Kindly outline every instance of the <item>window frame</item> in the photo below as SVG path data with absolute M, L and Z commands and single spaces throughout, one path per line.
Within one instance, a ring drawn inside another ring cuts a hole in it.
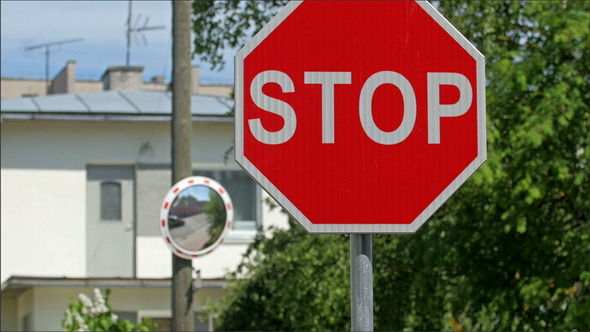
M 227 235 L 226 240 L 232 242 L 250 241 L 260 232 L 263 230 L 262 212 L 262 190 L 259 184 L 242 169 L 237 167 L 226 167 L 228 166 L 221 167 L 217 165 L 207 164 L 200 164 L 194 165 L 193 163 L 192 172 L 192 176 L 203 176 L 210 177 L 207 175 L 198 172 L 237 172 L 249 178 L 254 186 L 255 194 L 254 201 L 255 207 L 254 211 L 255 217 L 255 229 L 236 229 L 236 224 L 239 225 L 240 221 L 249 221 L 247 220 L 240 220 L 234 217 L 234 224 Z M 228 190 L 231 198 L 231 190 L 227 188 L 228 186 L 218 179 L 213 177 L 211 178 L 218 182 Z
M 99 188 L 99 221 L 102 222 L 114 223 L 123 221 L 123 185 L 120 181 L 114 180 L 106 180 L 100 181 Z M 103 189 L 105 185 L 113 185 L 113 184 L 117 186 L 118 190 L 118 218 L 104 218 L 103 211 L 105 210 L 104 207 L 103 195 L 105 194 Z

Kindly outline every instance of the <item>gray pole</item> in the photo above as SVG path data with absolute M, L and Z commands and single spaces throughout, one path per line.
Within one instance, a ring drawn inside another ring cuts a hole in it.
M 191 24 L 192 2 L 172 0 L 173 14 L 172 22 L 173 28 L 173 48 L 172 52 L 173 60 L 172 87 L 172 124 L 171 128 L 172 146 L 172 179 L 174 183 L 192 175 L 191 141 L 192 135 L 191 102 Z M 172 254 L 172 331 L 188 331 L 194 329 L 194 321 L 192 307 L 193 286 L 192 279 L 192 261 L 181 258 Z
M 350 263 L 351 299 L 351 331 L 374 331 L 373 318 L 373 283 L 372 260 L 372 234 L 350 234 Z

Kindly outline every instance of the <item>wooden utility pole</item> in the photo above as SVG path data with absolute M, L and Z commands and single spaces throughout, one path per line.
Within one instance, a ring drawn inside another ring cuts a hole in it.
M 191 103 L 191 23 L 192 2 L 184 0 L 172 0 L 173 14 L 172 20 L 173 46 L 172 54 L 173 58 L 172 89 L 172 124 L 171 128 L 172 156 L 172 182 L 175 183 L 186 177 L 192 176 L 191 140 L 192 134 Z M 192 281 L 192 261 L 181 258 L 173 254 L 172 259 L 172 331 L 190 331 L 194 329 L 194 321 L 192 307 L 193 286 Z

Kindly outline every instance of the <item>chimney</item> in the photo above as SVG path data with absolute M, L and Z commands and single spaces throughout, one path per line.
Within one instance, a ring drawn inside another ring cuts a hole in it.
M 143 82 L 142 74 L 143 70 L 143 66 L 110 66 L 101 77 L 104 90 L 137 90 L 142 88 Z
M 68 61 L 65 66 L 55 77 L 51 82 L 51 85 L 49 90 L 50 94 L 75 93 L 76 71 L 76 65 L 75 61 Z
M 153 76 L 151 80 L 151 83 L 163 84 L 165 83 L 164 80 L 165 79 L 164 76 Z

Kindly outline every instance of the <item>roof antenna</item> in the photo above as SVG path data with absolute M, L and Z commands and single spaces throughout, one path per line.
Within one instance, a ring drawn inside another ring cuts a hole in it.
M 83 40 L 83 38 L 79 38 L 75 39 L 72 39 L 52 42 L 25 47 L 25 51 L 29 51 L 41 48 L 45 48 L 45 55 L 46 59 L 45 72 L 46 92 L 48 95 L 50 91 L 49 80 L 50 47 L 55 46 L 59 46 L 64 44 L 78 42 Z
M 126 37 L 127 41 L 126 54 L 126 66 L 130 66 L 130 56 L 131 40 L 134 33 L 140 34 L 142 32 L 148 30 L 158 30 L 165 29 L 165 26 L 148 26 L 149 18 L 148 16 L 145 20 L 143 26 L 139 26 L 140 15 L 137 19 L 135 23 L 136 24 L 132 24 L 132 0 L 128 0 L 128 13 L 127 24 Z M 143 40 L 145 45 L 147 45 L 146 37 L 142 35 Z

